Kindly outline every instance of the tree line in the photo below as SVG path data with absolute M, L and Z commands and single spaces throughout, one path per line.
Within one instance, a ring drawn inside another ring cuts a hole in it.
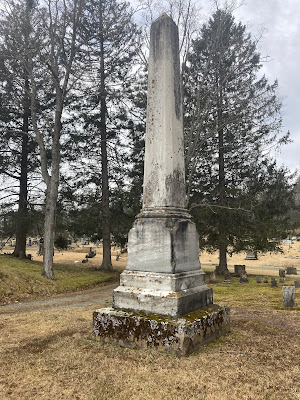
M 123 246 L 132 223 L 141 206 L 147 84 L 147 56 L 149 25 L 161 12 L 167 12 L 179 26 L 183 89 L 187 207 L 193 215 L 199 231 L 201 248 L 211 251 L 219 250 L 219 274 L 227 271 L 227 255 L 244 250 L 279 250 L 279 241 L 291 227 L 291 212 L 296 200 L 292 174 L 269 156 L 270 149 L 288 143 L 289 133 L 282 132 L 281 104 L 277 81 L 271 82 L 261 73 L 262 58 L 257 49 L 257 42 L 242 23 L 235 20 L 232 8 L 217 8 L 206 23 L 200 24 L 199 11 L 191 0 L 140 3 L 134 11 L 128 3 L 118 0 L 11 0 L 2 2 L 0 38 L 0 159 L 1 196 L 0 227 L 2 238 L 15 234 L 16 244 L 13 255 L 26 254 L 26 236 L 31 232 L 36 232 L 44 237 L 43 275 L 53 280 L 53 250 L 55 238 L 64 232 L 73 237 L 87 235 L 90 240 L 103 240 L 103 261 L 100 269 L 111 270 L 111 239 Z

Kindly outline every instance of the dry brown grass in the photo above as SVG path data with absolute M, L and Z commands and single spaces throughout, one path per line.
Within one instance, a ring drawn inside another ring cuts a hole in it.
M 202 400 L 300 400 L 300 328 L 299 307 L 295 310 L 276 310 L 276 303 L 266 295 L 261 303 L 245 298 L 242 302 L 235 292 L 234 285 L 215 288 L 215 302 L 221 301 L 232 306 L 231 333 L 185 358 L 181 358 L 149 351 L 136 350 L 95 342 L 91 338 L 93 307 L 83 307 L 0 315 L 0 399 L 27 400 L 115 400 L 188 400 L 193 399 Z M 296 257 L 298 244 L 293 250 L 294 254 L 276 255 L 260 257 L 259 261 L 244 261 L 244 255 L 229 259 L 230 264 L 241 264 L 261 266 L 263 272 L 265 263 L 281 266 L 288 261 L 284 257 Z M 200 259 L 205 269 L 209 269 L 216 265 L 217 255 L 204 254 Z M 55 256 L 58 263 L 61 256 L 65 264 L 68 256 L 70 263 L 79 258 L 77 252 L 67 252 Z M 126 262 L 126 256 L 122 255 L 120 261 L 113 263 L 123 269 Z M 96 264 L 100 262 L 101 254 L 90 261 Z M 298 259 L 291 259 L 295 266 L 299 268 Z M 299 303 L 299 288 L 296 296 Z
M 258 399 L 291 400 L 300 399 L 299 375 L 300 371 L 299 311 L 273 310 L 257 310 L 244 307 L 233 307 L 232 312 L 232 329 L 230 334 L 185 358 L 180 358 L 148 351 L 135 350 L 94 342 L 91 337 L 92 306 L 43 312 L 34 312 L 17 315 L 4 315 L 0 317 L 1 364 L 0 375 L 0 398 L 18 400 L 60 400 L 95 400 L 118 399 L 122 400 L 183 399 L 223 400 Z

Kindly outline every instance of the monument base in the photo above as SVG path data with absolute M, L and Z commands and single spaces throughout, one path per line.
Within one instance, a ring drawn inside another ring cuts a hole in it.
M 137 312 L 141 312 L 178 317 L 183 315 L 208 306 L 213 303 L 213 292 L 205 283 L 205 272 L 200 269 L 195 271 L 183 272 L 175 274 L 157 273 L 142 271 L 136 271 L 124 270 L 120 277 L 120 286 L 113 291 L 113 307 L 119 309 L 131 310 Z
M 230 308 L 225 306 L 211 305 L 211 306 L 186 315 L 179 318 L 166 317 L 159 315 L 149 315 L 141 314 L 110 308 L 106 308 L 95 310 L 93 314 L 93 332 L 95 340 L 121 345 L 121 346 L 142 349 L 152 349 L 157 351 L 170 353 L 181 356 L 188 355 L 199 347 L 220 337 L 230 331 Z

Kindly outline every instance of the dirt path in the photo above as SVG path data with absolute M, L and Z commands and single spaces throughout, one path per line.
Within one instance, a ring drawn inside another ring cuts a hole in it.
M 17 314 L 50 309 L 67 308 L 102 304 L 106 302 L 111 305 L 113 289 L 119 285 L 115 281 L 115 283 L 95 288 L 82 291 L 76 294 L 72 293 L 60 295 L 46 299 L 27 302 L 22 302 L 6 305 L 0 307 L 0 315 Z

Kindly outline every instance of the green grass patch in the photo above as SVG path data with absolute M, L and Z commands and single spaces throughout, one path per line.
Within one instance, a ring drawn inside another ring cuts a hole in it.
M 24 300 L 32 297 L 47 296 L 55 294 L 73 291 L 80 289 L 88 288 L 96 286 L 100 284 L 118 279 L 118 274 L 114 273 L 106 273 L 99 271 L 80 263 L 72 265 L 55 264 L 54 267 L 55 280 L 49 280 L 41 275 L 42 269 L 42 263 L 37 261 L 21 260 L 12 256 L 0 255 L 0 304 L 5 304 L 14 301 Z
M 282 286 L 294 286 L 294 279 L 287 277 L 284 283 L 279 283 L 279 278 L 276 279 L 278 287 L 272 288 L 271 285 L 271 277 L 269 277 L 269 283 L 256 283 L 256 277 L 261 275 L 248 275 L 249 283 L 239 283 L 239 278 L 231 277 L 231 284 L 227 284 L 223 283 L 225 277 L 217 277 L 217 283 L 212 285 L 207 285 L 213 289 L 214 303 L 219 304 L 223 304 L 231 306 L 244 306 L 258 308 L 281 309 L 289 310 L 283 307 Z M 297 307 L 291 309 L 293 310 L 300 310 L 300 288 L 296 288 L 296 299 Z M 261 276 L 262 280 L 263 282 L 263 276 Z

